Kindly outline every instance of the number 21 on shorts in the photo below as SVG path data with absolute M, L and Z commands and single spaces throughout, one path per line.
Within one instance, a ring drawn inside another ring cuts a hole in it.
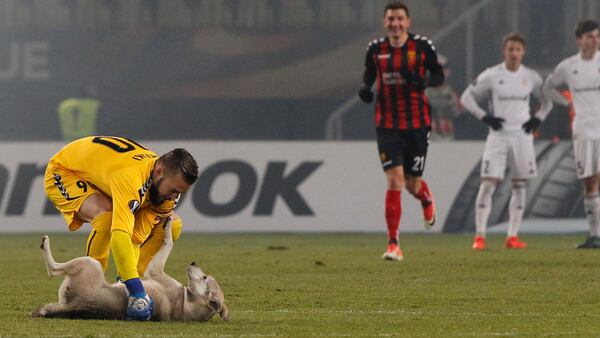
M 413 163 L 412 170 L 418 172 L 423 171 L 425 162 L 425 156 L 415 156 L 413 159 Z

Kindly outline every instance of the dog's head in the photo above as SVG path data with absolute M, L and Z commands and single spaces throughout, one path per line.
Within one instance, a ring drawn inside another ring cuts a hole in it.
M 224 295 L 218 283 L 214 277 L 205 274 L 196 262 L 192 262 L 187 269 L 188 279 L 188 283 L 186 287 L 186 303 L 184 308 L 186 320 L 199 321 L 208 320 L 218 313 L 224 321 L 229 321 L 229 312 L 224 300 Z

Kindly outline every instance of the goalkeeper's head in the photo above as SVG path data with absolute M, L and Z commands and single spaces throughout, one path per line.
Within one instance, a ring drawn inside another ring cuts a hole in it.
M 152 173 L 152 182 L 149 188 L 149 194 L 150 200 L 153 205 L 159 205 L 166 200 L 177 200 L 181 193 L 186 193 L 198 179 L 198 166 L 194 158 L 189 152 L 182 148 L 177 148 L 159 157 Z
M 166 176 L 181 175 L 185 182 L 191 185 L 195 183 L 198 177 L 198 166 L 196 161 L 192 155 L 186 150 L 182 148 L 177 148 L 163 155 L 159 158 L 159 162 L 164 166 Z

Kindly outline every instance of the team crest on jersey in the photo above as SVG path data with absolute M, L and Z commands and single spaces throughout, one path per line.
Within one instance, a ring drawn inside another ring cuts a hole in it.
M 139 208 L 140 206 L 140 205 L 139 201 L 135 200 L 130 200 L 132 201 L 129 201 L 128 205 L 133 215 L 134 214 L 135 214 Z
M 416 59 L 416 52 L 414 51 L 408 51 L 407 54 L 407 58 L 409 63 L 414 63 Z

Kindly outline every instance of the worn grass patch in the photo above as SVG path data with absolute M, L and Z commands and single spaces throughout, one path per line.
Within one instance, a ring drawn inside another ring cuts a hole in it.
M 1 235 L 0 240 L 0 274 L 2 281 L 0 292 L 0 336 L 92 337 L 121 336 L 157 337 L 224 336 L 318 336 L 322 337 L 343 336 L 523 336 L 600 336 L 600 250 L 575 250 L 574 246 L 584 238 L 580 235 L 526 235 L 522 238 L 530 243 L 530 248 L 521 251 L 507 250 L 502 247 L 503 238 L 491 236 L 488 241 L 489 251 L 475 252 L 470 249 L 471 235 L 404 235 L 401 242 L 406 257 L 404 262 L 384 262 L 379 258 L 385 248 L 385 236 L 368 234 L 342 235 L 184 235 L 177 243 L 167 265 L 167 272 L 180 281 L 186 282 L 185 268 L 192 261 L 197 261 L 207 273 L 213 274 L 221 282 L 231 313 L 231 323 L 224 323 L 217 316 L 207 323 L 139 323 L 114 321 L 39 319 L 30 317 L 30 312 L 42 303 L 56 301 L 61 278 L 48 279 L 39 248 L 40 235 Z M 82 255 L 85 237 L 77 234 L 50 234 L 53 252 L 58 262 Z M 106 278 L 114 278 L 114 266 L 112 262 Z

